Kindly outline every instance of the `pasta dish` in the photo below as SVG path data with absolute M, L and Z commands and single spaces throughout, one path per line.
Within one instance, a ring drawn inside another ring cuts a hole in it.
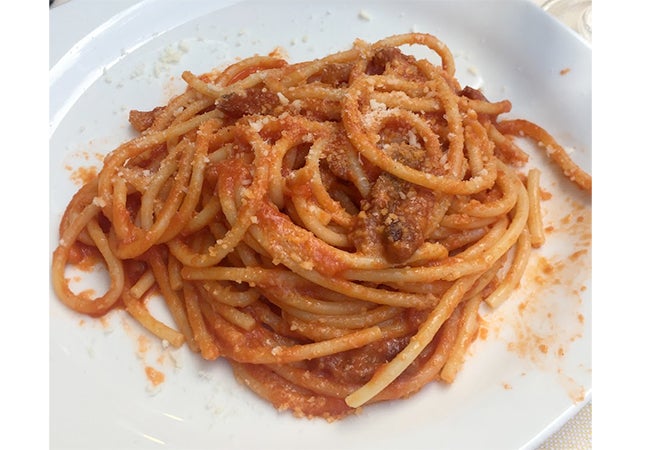
M 164 105 L 149 111 L 131 110 L 129 120 L 138 135 L 107 154 L 100 171 L 73 196 L 60 222 L 60 240 L 52 258 L 52 282 L 58 298 L 71 309 L 96 318 L 121 307 L 153 335 L 176 347 L 185 345 L 206 360 L 226 359 L 239 381 L 280 410 L 290 410 L 295 416 L 339 420 L 369 404 L 409 397 L 430 382 L 452 383 L 461 368 L 468 349 L 478 334 L 481 304 L 497 307 L 515 292 L 533 249 L 544 244 L 539 168 L 528 168 L 528 155 L 517 142 L 522 139 L 538 143 L 561 172 L 579 187 L 591 192 L 591 176 L 579 168 L 545 128 L 525 119 L 503 119 L 513 105 L 507 100 L 489 101 L 481 91 L 458 84 L 453 55 L 443 42 L 429 34 L 407 33 L 370 43 L 358 40 L 347 50 L 293 65 L 278 56 L 253 56 L 205 74 L 183 73 L 187 88 Z M 111 283 L 103 293 L 73 292 L 66 269 L 96 265 L 106 267 Z M 161 296 L 174 321 L 166 323 L 153 316 L 147 305 L 152 296 Z M 435 62 L 406 53 L 406 46 L 420 46 L 437 55 Z

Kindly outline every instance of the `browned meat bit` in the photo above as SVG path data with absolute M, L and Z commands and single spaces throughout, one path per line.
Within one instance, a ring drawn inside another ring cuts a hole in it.
M 333 379 L 343 383 L 356 383 L 360 384 L 365 383 L 369 380 L 379 367 L 393 359 L 408 343 L 410 338 L 406 336 L 400 338 L 388 339 L 370 344 L 362 348 L 347 351 L 319 358 L 311 362 L 311 370 L 331 375 Z
M 373 56 L 366 69 L 366 73 L 369 75 L 394 74 L 412 80 L 423 79 L 423 76 L 416 64 L 416 60 L 413 56 L 402 53 L 398 48 L 391 47 L 379 49 Z
M 398 264 L 407 261 L 422 244 L 440 219 L 447 207 L 446 196 L 435 193 L 427 189 L 397 178 L 388 173 L 381 173 L 374 183 L 367 198 L 361 202 L 361 211 L 357 218 L 354 228 L 349 237 L 359 251 L 371 254 L 382 254 L 390 261 Z M 379 144 L 394 160 L 413 168 L 430 173 L 438 173 L 441 169 L 440 162 L 429 156 L 425 148 L 414 142 L 402 142 L 408 131 L 398 126 L 387 126 L 383 131 Z
M 466 97 L 472 100 L 488 101 L 487 100 L 487 99 L 481 91 L 477 89 L 475 89 L 469 86 L 465 86 L 460 92 L 459 95 L 462 96 Z
M 265 87 L 257 86 L 245 90 L 241 92 L 233 92 L 225 95 L 217 101 L 216 107 L 227 115 L 233 118 L 238 118 L 246 115 L 269 114 L 281 103 L 276 93 Z
M 511 107 L 511 102 L 507 100 L 503 100 L 496 102 L 490 102 L 485 96 L 482 91 L 466 86 L 461 90 L 459 91 L 459 95 L 468 99 L 476 101 L 488 103 L 497 109 L 492 109 L 492 112 L 488 112 L 481 114 L 479 111 L 479 119 L 481 115 L 485 119 L 495 122 L 498 115 L 502 113 L 510 111 Z
M 328 148 L 325 158 L 328 167 L 334 175 L 345 180 L 351 181 L 353 178 L 350 174 L 350 159 L 359 157 L 350 142 L 337 136 L 337 138 Z
M 371 190 L 369 198 L 362 201 L 362 210 L 357 219 L 354 230 L 350 235 L 352 240 L 361 252 L 378 253 L 382 247 L 385 258 L 396 263 L 402 263 L 409 259 L 413 254 L 424 242 L 434 216 L 433 210 L 438 200 L 436 194 L 426 189 L 396 178 L 390 174 L 384 173 L 377 180 Z
M 350 75 L 353 65 L 346 63 L 332 63 L 324 67 L 322 71 L 314 75 L 307 80 L 308 83 L 319 82 L 337 87 L 346 84 L 349 80 Z
M 359 155 L 346 136 L 344 130 L 340 129 L 328 147 L 325 159 L 328 167 L 336 177 L 356 184 L 358 175 L 354 171 L 352 166 L 360 164 L 362 168 L 364 177 L 374 182 L 382 170 L 372 165 Z
M 129 114 L 129 122 L 138 132 L 142 132 L 146 130 L 152 126 L 155 120 L 158 115 L 165 107 L 157 107 L 150 111 L 145 111 L 131 110 Z

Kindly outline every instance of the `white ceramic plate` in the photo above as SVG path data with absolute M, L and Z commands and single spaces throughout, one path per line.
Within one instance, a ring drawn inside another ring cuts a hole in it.
M 543 204 L 547 222 L 553 228 L 543 249 L 535 252 L 518 296 L 496 311 L 484 311 L 487 336 L 476 341 L 456 382 L 450 386 L 432 384 L 410 399 L 366 408 L 362 415 L 331 424 L 318 420 L 300 420 L 279 412 L 236 383 L 224 361 L 205 363 L 185 349 L 164 349 L 119 310 L 98 321 L 67 311 L 53 296 L 50 303 L 51 448 L 137 449 L 250 448 L 376 449 L 454 448 L 532 448 L 575 413 L 591 394 L 591 202 L 549 169 L 545 171 L 541 182 L 553 198 Z M 489 99 L 509 98 L 514 106 L 510 116 L 527 118 L 542 125 L 573 151 L 572 156 L 589 171 L 591 162 L 591 50 L 587 43 L 527 1 L 383 1 L 240 2 L 211 0 L 183 2 L 151 0 L 140 3 L 71 1 L 51 11 L 50 132 L 51 156 L 51 246 L 56 245 L 58 221 L 84 169 L 100 166 L 98 158 L 132 135 L 127 123 L 128 110 L 153 108 L 181 90 L 180 74 L 187 69 L 200 73 L 255 53 L 266 54 L 280 46 L 292 62 L 319 57 L 349 47 L 355 38 L 373 41 L 391 34 L 418 31 L 434 33 L 452 49 L 458 66 L 457 76 L 463 83 L 482 88 Z M 163 374 L 165 382 L 153 387 L 151 369 Z M 533 150 L 533 164 L 547 168 L 544 157 Z

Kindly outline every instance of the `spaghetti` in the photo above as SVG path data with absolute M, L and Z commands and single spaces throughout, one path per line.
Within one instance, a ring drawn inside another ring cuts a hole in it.
M 121 306 L 148 331 L 177 347 L 186 345 L 207 360 L 226 358 L 238 379 L 280 410 L 288 409 L 298 416 L 339 419 L 370 403 L 408 397 L 433 380 L 453 381 L 477 332 L 480 304 L 496 306 L 511 295 L 522 275 L 532 248 L 543 244 L 538 169 L 522 174 L 528 157 L 514 139 L 523 136 L 546 147 L 553 162 L 579 187 L 591 191 L 591 177 L 579 168 L 547 132 L 529 121 L 500 119 L 511 109 L 510 101 L 489 102 L 479 91 L 458 85 L 453 58 L 445 44 L 432 35 L 409 33 L 369 43 L 357 39 L 351 49 L 311 61 L 292 64 L 272 56 L 256 56 L 199 76 L 185 71 L 186 91 L 151 111 L 132 111 L 129 120 L 139 135 L 108 154 L 97 177 L 82 187 L 69 203 L 60 223 L 60 242 L 53 255 L 52 278 L 56 294 L 67 307 L 95 317 Z M 107 267 L 111 286 L 97 299 L 70 289 L 65 269 L 89 260 Z M 147 307 L 147 298 L 161 294 L 174 322 L 170 325 L 155 318 Z M 439 55 L 440 64 L 408 55 L 399 48 L 407 45 L 423 45 Z

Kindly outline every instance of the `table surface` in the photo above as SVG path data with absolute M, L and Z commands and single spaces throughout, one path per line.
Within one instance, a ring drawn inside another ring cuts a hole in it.
M 592 448 L 592 403 L 589 402 L 573 417 L 557 431 L 535 450 L 586 450 Z M 50 2 L 50 7 L 53 8 L 62 4 L 75 0 L 55 0 Z M 547 0 L 530 0 L 542 7 Z M 573 23 L 565 22 L 570 26 L 575 27 Z M 559 20 L 565 20 L 565 18 L 560 17 Z

